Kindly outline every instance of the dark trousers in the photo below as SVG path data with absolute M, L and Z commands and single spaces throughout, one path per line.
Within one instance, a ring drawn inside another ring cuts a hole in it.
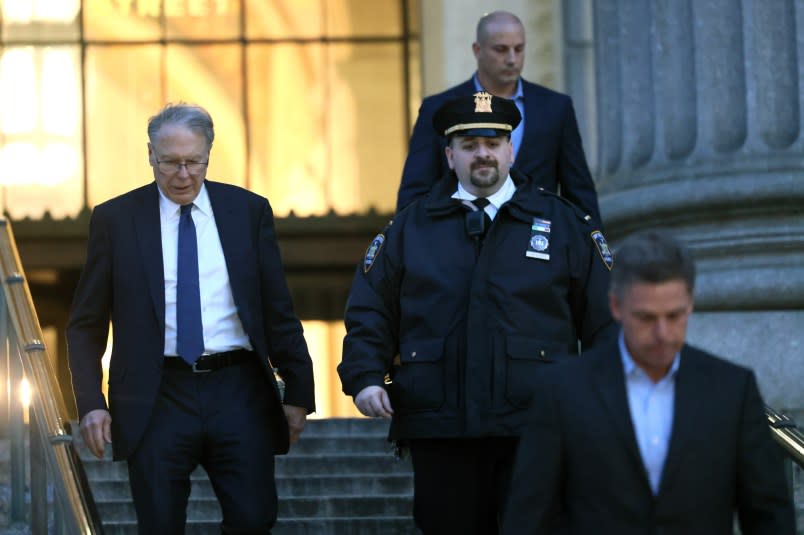
M 414 472 L 414 520 L 425 535 L 491 535 L 499 533 L 499 521 L 508 490 L 518 438 L 509 437 L 487 437 L 463 439 L 419 439 L 410 441 L 410 449 Z
M 199 464 L 206 470 L 222 510 L 221 532 L 232 534 L 269 534 L 277 515 L 277 496 L 274 478 L 274 462 L 270 422 L 271 392 L 263 371 L 256 359 L 252 362 L 233 365 L 209 373 L 197 374 L 180 370 L 164 369 L 159 393 L 148 428 L 141 442 L 128 461 L 131 488 L 137 515 L 139 533 L 148 535 L 184 533 L 190 485 L 190 475 Z

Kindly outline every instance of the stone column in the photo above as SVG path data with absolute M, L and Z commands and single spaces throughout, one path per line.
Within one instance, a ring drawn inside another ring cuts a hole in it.
M 612 243 L 639 228 L 670 228 L 694 249 L 698 262 L 696 309 L 689 331 L 689 341 L 756 370 L 765 401 L 780 409 L 804 409 L 804 140 L 801 117 L 804 44 L 804 3 L 793 0 L 596 0 L 595 9 L 596 74 L 598 101 L 599 166 L 597 182 L 606 229 Z

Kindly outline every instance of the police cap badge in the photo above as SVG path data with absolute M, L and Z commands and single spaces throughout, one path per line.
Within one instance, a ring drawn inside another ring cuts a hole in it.
M 433 126 L 440 135 L 447 136 L 457 135 L 472 137 L 476 136 L 485 137 L 495 137 L 509 135 L 521 121 L 521 116 L 518 109 L 512 100 L 494 96 L 486 92 L 479 92 L 472 95 L 460 96 L 446 102 L 436 111 L 433 117 Z

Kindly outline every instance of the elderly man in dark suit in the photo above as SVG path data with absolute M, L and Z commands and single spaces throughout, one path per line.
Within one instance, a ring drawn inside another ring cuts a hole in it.
M 648 232 L 626 239 L 617 251 L 611 279 L 610 309 L 622 328 L 619 337 L 590 351 L 575 363 L 560 365 L 542 377 L 547 388 L 532 401 L 531 423 L 520 439 L 504 521 L 505 534 L 620 535 L 731 535 L 736 512 L 742 535 L 795 535 L 794 520 L 779 448 L 772 441 L 753 372 L 685 344 L 687 322 L 693 310 L 694 264 L 688 252 L 666 233 Z
M 95 456 L 103 456 L 105 444 L 111 442 L 115 460 L 127 459 L 140 534 L 183 534 L 191 473 L 200 463 L 207 471 L 223 511 L 223 533 L 270 533 L 277 511 L 273 454 L 286 452 L 304 427 L 306 415 L 314 410 L 312 366 L 300 323 L 295 315 L 280 260 L 271 208 L 266 199 L 238 187 L 204 180 L 214 137 L 212 118 L 198 105 L 167 105 L 148 122 L 148 154 L 155 181 L 95 207 L 91 218 L 86 263 L 76 292 L 67 331 L 70 367 L 83 437 Z M 113 330 L 108 409 L 101 391 L 101 358 L 106 347 L 110 319 Z M 276 366 L 285 384 L 284 403 L 272 368 Z
M 412 134 L 397 199 L 397 212 L 407 206 L 412 200 L 427 194 L 436 180 L 449 172 L 445 154 L 446 140 L 434 131 L 432 121 L 434 113 L 444 103 L 458 97 L 486 91 L 496 96 L 512 99 L 519 109 L 523 120 L 511 136 L 514 152 L 513 168 L 531 178 L 538 185 L 554 193 L 560 188 L 560 194 L 577 205 L 597 222 L 601 222 L 595 186 L 587 165 L 572 103 L 568 96 L 526 81 L 520 77 L 524 59 L 525 35 L 522 22 L 514 15 L 503 10 L 483 15 L 478 24 L 476 42 L 471 46 L 477 62 L 477 71 L 468 81 L 423 100 Z

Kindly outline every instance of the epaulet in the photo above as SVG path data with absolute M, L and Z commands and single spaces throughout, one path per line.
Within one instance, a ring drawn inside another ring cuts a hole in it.
M 371 242 L 366 250 L 362 264 L 362 269 L 364 274 L 368 273 L 381 252 L 386 239 L 386 233 L 393 223 L 394 219 L 391 219 L 385 226 L 381 232 L 377 234 Z
M 595 225 L 594 221 L 592 217 L 577 205 L 564 197 L 538 186 L 539 193 L 556 199 L 562 203 L 568 206 L 577 217 L 589 225 Z
M 387 232 L 388 229 L 392 226 L 394 222 L 394 219 L 393 216 L 383 228 L 382 231 L 383 234 Z

